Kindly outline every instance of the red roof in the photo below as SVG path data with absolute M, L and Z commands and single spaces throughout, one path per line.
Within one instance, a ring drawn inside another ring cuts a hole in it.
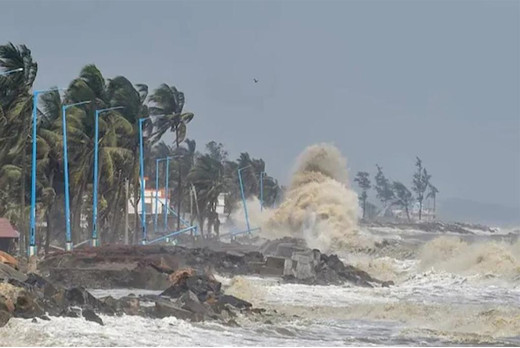
M 4 218 L 0 218 L 0 238 L 19 238 L 19 233 L 13 228 L 8 219 Z

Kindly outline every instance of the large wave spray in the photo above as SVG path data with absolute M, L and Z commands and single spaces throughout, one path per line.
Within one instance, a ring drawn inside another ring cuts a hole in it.
M 370 246 L 371 242 L 359 234 L 358 225 L 358 201 L 357 194 L 349 187 L 346 160 L 337 148 L 328 144 L 317 144 L 309 147 L 299 156 L 289 189 L 282 204 L 272 214 L 263 227 L 264 231 L 273 232 L 279 235 L 290 235 L 304 238 L 310 247 L 326 251 L 333 249 L 350 248 L 364 248 Z

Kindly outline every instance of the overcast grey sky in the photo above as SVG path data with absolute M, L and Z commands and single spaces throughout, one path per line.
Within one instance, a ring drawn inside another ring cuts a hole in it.
M 27 43 L 39 65 L 36 87 L 66 86 L 85 64 L 95 63 L 107 78 L 125 74 L 133 83 L 145 83 L 154 88 L 164 81 L 186 92 L 186 109 L 197 114 L 189 129 L 189 137 L 196 139 L 200 150 L 209 139 L 224 143 L 233 158 L 241 151 L 264 158 L 269 172 L 287 183 L 295 156 L 307 146 L 317 142 L 331 142 L 338 146 L 348 159 L 351 176 L 358 170 L 374 172 L 376 163 L 382 165 L 387 175 L 409 184 L 416 154 L 422 157 L 443 197 L 456 197 L 506 205 L 520 209 L 520 2 L 516 1 L 292 1 L 192 2 L 170 1 L 1 1 L 0 6 L 0 42 Z

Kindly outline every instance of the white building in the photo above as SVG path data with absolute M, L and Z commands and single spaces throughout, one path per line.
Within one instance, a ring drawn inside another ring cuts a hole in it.
M 156 198 L 156 193 L 155 189 L 146 189 L 146 183 L 147 177 L 144 178 L 145 182 L 144 199 L 145 204 L 146 214 L 155 214 L 156 212 L 155 210 L 156 206 L 155 202 Z M 164 210 L 165 196 L 165 190 L 160 188 L 157 192 L 157 200 L 158 198 L 157 207 L 157 213 L 162 215 Z M 134 205 L 133 204 L 134 200 L 132 196 L 131 196 L 128 202 L 128 215 L 135 215 Z M 137 210 L 140 215 L 142 208 L 143 200 L 140 199 L 137 206 Z

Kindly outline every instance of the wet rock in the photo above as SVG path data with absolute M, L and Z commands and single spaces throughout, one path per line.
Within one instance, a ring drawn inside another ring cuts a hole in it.
M 381 285 L 383 287 L 389 287 L 395 285 L 393 281 L 383 281 Z
M 46 321 L 50 321 L 51 319 L 46 315 L 42 315 L 44 316 L 40 316 L 40 319 Z
M 173 316 L 179 319 L 188 320 L 194 320 L 195 318 L 193 313 L 185 309 L 180 308 L 177 304 L 167 300 L 162 300 L 155 303 L 155 309 L 154 313 L 157 318 L 161 318 Z
M 112 315 L 114 314 L 114 310 L 101 301 L 97 299 L 82 287 L 75 287 L 65 291 L 65 299 L 72 305 L 93 309 L 105 314 Z
M 79 308 L 65 308 L 60 314 L 59 316 L 67 317 L 72 318 L 80 318 L 81 316 L 81 309 Z
M 139 315 L 141 311 L 140 300 L 139 298 L 135 297 L 128 296 L 122 298 L 117 301 L 118 303 L 117 308 L 125 314 L 128 315 Z
M 102 320 L 93 310 L 89 309 L 84 309 L 82 312 L 83 317 L 88 321 L 89 321 L 95 322 L 103 326 L 104 324 Z
M 236 308 L 240 309 L 244 309 L 251 308 L 252 304 L 248 302 L 231 295 L 221 295 L 217 301 L 221 304 L 228 304 Z
M 227 326 L 234 327 L 240 327 L 240 325 L 233 319 L 231 319 L 227 321 L 226 324 Z
M 24 274 L 18 271 L 12 267 L 6 264 L 0 263 L 0 279 L 7 280 L 12 279 L 16 280 L 20 282 L 24 282 L 27 278 L 28 277 Z
M 9 320 L 12 316 L 13 315 L 9 312 L 2 310 L 0 310 L 0 327 L 2 327 L 6 325 Z
M 30 321 L 33 323 L 37 323 L 38 322 L 36 318 L 34 318 Z
M 203 320 L 205 317 L 209 317 L 214 314 L 210 307 L 207 307 L 201 304 L 197 296 L 193 292 L 189 291 L 180 297 L 177 301 L 178 306 L 183 309 L 187 310 L 193 314 L 192 320 L 199 321 Z
M 179 278 L 177 282 L 164 291 L 160 296 L 166 296 L 172 298 L 179 298 L 183 294 L 189 291 L 193 292 L 198 298 L 200 302 L 204 302 L 213 294 L 220 293 L 221 283 L 211 278 L 206 275 L 196 275 L 192 276 L 187 276 Z
M 32 318 L 40 316 L 44 314 L 44 310 L 35 300 L 31 294 L 25 291 L 21 291 L 18 295 L 15 305 L 14 316 L 22 318 Z
M 13 313 L 15 308 L 13 301 L 9 298 L 3 297 L 5 296 L 0 295 L 0 311 L 5 311 L 11 313 Z

